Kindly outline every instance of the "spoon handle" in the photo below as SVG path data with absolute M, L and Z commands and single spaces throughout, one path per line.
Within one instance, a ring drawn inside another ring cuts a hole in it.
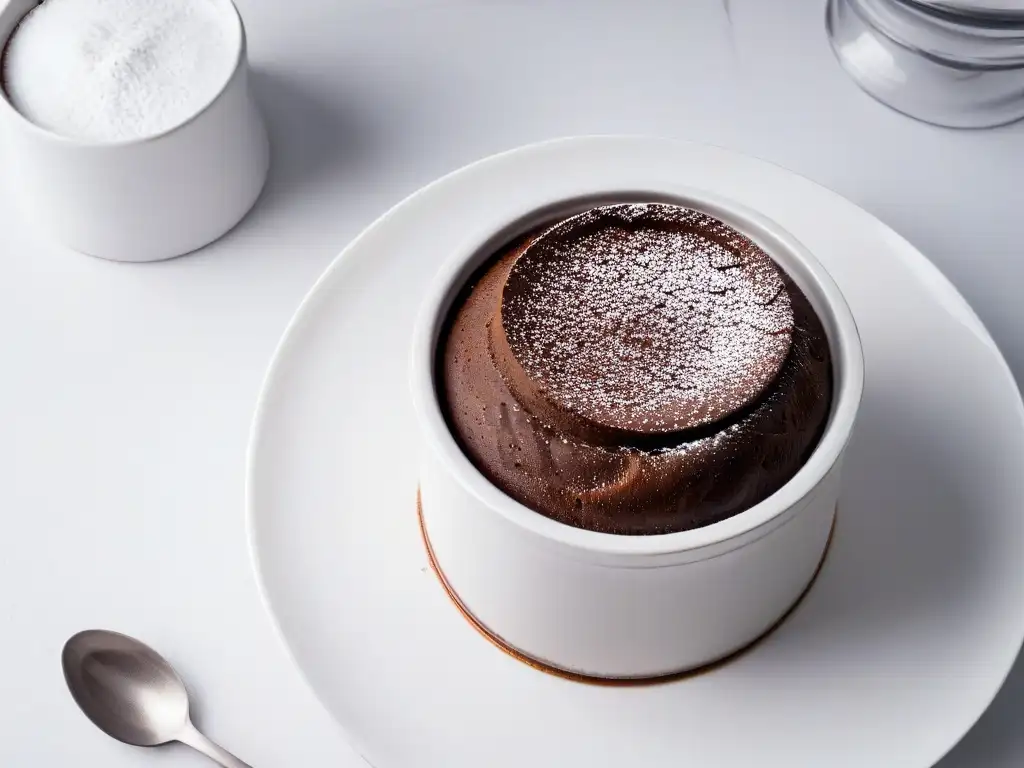
M 182 733 L 178 736 L 177 740 L 191 747 L 225 768 L 253 768 L 234 756 L 199 732 L 191 723 L 187 723 Z

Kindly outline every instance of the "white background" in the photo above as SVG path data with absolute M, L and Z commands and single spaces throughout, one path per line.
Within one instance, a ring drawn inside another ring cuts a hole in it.
M 121 745 L 100 734 L 75 708 L 62 681 L 58 652 L 67 636 L 87 626 L 117 629 L 144 638 L 171 659 L 193 688 L 199 726 L 258 768 L 291 765 L 358 766 L 359 760 L 293 668 L 261 604 L 249 560 L 243 514 L 244 455 L 251 415 L 266 366 L 288 319 L 318 274 L 347 242 L 382 212 L 425 183 L 479 157 L 534 140 L 580 133 L 650 133 L 711 142 L 777 162 L 844 194 L 895 228 L 944 269 L 986 322 L 1019 377 L 1024 371 L 1021 247 L 1024 124 L 984 132 L 956 132 L 920 124 L 877 105 L 847 80 L 827 49 L 821 0 L 336 0 L 238 0 L 249 31 L 255 88 L 268 120 L 274 151 L 269 185 L 253 213 L 231 235 L 197 255 L 154 265 L 112 264 L 52 247 L 11 214 L 8 196 L 0 212 L 0 767 L 203 765 L 182 747 L 148 752 Z M 1024 763 L 1024 665 L 1019 664 L 995 704 L 941 768 L 1016 768 Z

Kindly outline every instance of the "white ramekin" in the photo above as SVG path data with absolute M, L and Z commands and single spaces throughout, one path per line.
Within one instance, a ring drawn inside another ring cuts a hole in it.
M 88 254 L 119 261 L 153 261 L 189 253 L 217 239 L 240 221 L 256 201 L 266 178 L 270 154 L 264 124 L 249 90 L 245 32 L 239 14 L 230 0 L 215 0 L 224 5 L 227 18 L 238 24 L 238 50 L 234 71 L 217 96 L 190 120 L 157 136 L 111 143 L 93 143 L 59 136 L 30 122 L 15 109 L 0 91 L 0 149 L 11 196 L 40 231 L 57 242 Z M 0 51 L 22 19 L 40 0 L 11 0 L 0 11 Z
M 735 203 L 696 191 L 680 194 L 677 187 L 670 196 L 656 190 L 596 190 L 590 196 L 523 212 L 505 229 L 454 254 L 429 291 L 417 322 L 411 354 L 411 392 L 422 445 L 421 490 L 423 526 L 438 570 L 463 609 L 493 640 L 533 661 L 568 673 L 601 678 L 646 678 L 680 673 L 720 660 L 756 640 L 779 621 L 807 589 L 825 553 L 836 511 L 842 458 L 852 432 L 863 389 L 863 357 L 856 324 L 844 298 L 821 264 L 794 238 L 775 223 Z M 647 199 L 678 203 L 715 216 L 754 240 L 783 266 L 809 298 L 824 324 L 833 354 L 835 381 L 833 405 L 826 431 L 809 460 L 783 488 L 752 508 L 711 526 L 667 535 L 623 536 L 582 530 L 554 521 L 527 508 L 492 485 L 465 456 L 448 429 L 437 395 L 435 372 L 437 338 L 453 298 L 470 273 L 499 246 L 545 221 L 601 203 Z

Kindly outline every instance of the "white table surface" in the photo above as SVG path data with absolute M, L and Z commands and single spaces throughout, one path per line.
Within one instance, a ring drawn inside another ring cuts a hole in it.
M 248 26 L 255 84 L 273 136 L 273 166 L 267 190 L 252 214 L 231 235 L 197 255 L 149 266 L 107 263 L 50 246 L 0 206 L 0 659 L 0 767 L 202 765 L 204 759 L 179 748 L 151 751 L 122 746 L 99 733 L 75 708 L 60 677 L 59 652 L 65 638 L 82 627 L 107 627 L 138 635 L 166 654 L 193 687 L 199 726 L 258 768 L 291 765 L 360 766 L 361 762 L 290 663 L 260 600 L 249 559 L 243 514 L 244 455 L 250 419 L 266 366 L 285 324 L 314 279 L 349 240 L 386 209 L 428 181 L 484 155 L 539 139 L 581 133 L 652 133 L 720 144 L 783 164 L 845 195 L 893 226 L 939 265 L 978 310 L 1019 376 L 1024 374 L 1020 247 L 1024 124 L 986 132 L 953 132 L 913 122 L 874 103 L 845 78 L 827 49 L 821 0 L 578 0 L 238 0 Z M 1017 768 L 1024 763 L 1024 664 L 1019 664 L 988 714 L 941 765 L 945 768 Z

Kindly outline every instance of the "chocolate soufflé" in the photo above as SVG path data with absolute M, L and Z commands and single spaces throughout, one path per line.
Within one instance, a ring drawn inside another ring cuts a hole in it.
M 774 493 L 801 468 L 821 438 L 832 406 L 832 365 L 826 333 L 806 296 L 768 254 L 742 234 L 701 211 L 660 203 L 599 206 L 533 232 L 496 253 L 459 293 L 439 341 L 437 387 L 451 431 L 472 462 L 500 489 L 538 513 L 579 528 L 620 535 L 666 534 L 704 526 L 740 513 Z

